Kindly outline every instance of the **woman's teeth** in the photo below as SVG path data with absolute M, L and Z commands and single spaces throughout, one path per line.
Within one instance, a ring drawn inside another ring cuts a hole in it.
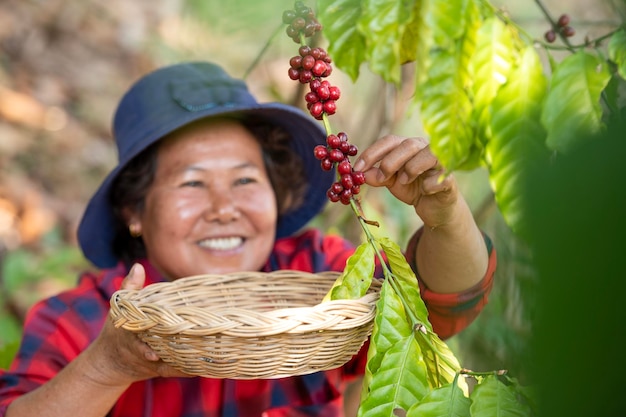
M 242 244 L 243 240 L 241 237 L 231 237 L 227 238 L 223 238 L 211 239 L 204 240 L 199 243 L 201 247 L 204 247 L 209 249 L 218 250 L 229 250 L 237 247 Z

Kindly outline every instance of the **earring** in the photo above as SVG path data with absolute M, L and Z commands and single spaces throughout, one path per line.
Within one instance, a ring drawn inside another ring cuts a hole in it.
M 129 232 L 131 236 L 131 237 L 136 238 L 140 237 L 142 233 L 141 233 L 140 229 L 140 225 L 139 225 L 135 223 L 129 225 Z

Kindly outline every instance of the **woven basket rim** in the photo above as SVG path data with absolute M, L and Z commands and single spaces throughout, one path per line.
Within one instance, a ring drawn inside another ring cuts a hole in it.
M 368 293 L 358 299 L 321 301 L 341 273 L 336 271 L 312 272 L 293 270 L 281 270 L 269 272 L 239 272 L 224 274 L 199 274 L 172 281 L 155 283 L 138 290 L 119 290 L 112 294 L 110 315 L 115 325 L 138 334 L 141 339 L 152 347 L 163 360 L 188 373 L 203 376 L 240 379 L 281 377 L 314 372 L 340 366 L 348 360 L 364 342 L 371 332 L 382 280 L 373 279 Z M 276 359 L 268 361 L 266 353 Z

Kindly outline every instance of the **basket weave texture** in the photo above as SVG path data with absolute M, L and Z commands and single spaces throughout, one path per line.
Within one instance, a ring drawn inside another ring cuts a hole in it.
M 186 277 L 170 282 L 156 283 L 139 290 L 121 290 L 112 295 L 110 314 L 116 326 L 136 333 L 168 364 L 191 375 L 215 378 L 245 379 L 276 378 L 306 374 L 336 368 L 346 363 L 357 353 L 371 333 L 375 311 L 375 304 L 379 297 L 380 282 L 374 280 L 367 295 L 357 300 L 337 300 L 321 302 L 340 273 L 335 272 L 311 273 L 289 270 L 266 272 L 250 272 Z

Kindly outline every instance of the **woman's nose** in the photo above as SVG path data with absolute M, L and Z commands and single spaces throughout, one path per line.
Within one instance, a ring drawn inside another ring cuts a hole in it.
M 210 203 L 205 212 L 207 213 L 205 215 L 208 221 L 228 222 L 239 218 L 240 212 L 236 203 L 228 193 L 221 192 L 213 196 Z

